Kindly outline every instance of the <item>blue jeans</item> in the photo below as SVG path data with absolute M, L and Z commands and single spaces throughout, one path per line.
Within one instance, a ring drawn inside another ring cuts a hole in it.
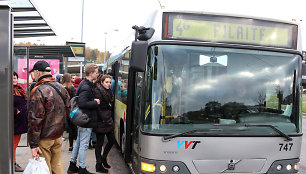
M 72 154 L 70 161 L 76 163 L 78 156 L 79 166 L 79 167 L 84 168 L 86 168 L 86 152 L 88 148 L 89 144 L 90 137 L 92 130 L 92 128 L 86 128 L 78 127 L 78 133 L 75 145 L 73 149 Z

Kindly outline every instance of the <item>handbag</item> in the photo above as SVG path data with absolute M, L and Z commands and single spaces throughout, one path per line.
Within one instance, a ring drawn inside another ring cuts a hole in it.
M 23 173 L 24 174 L 50 174 L 50 172 L 44 157 L 40 157 L 36 159 L 29 159 L 29 162 L 26 167 Z
M 79 108 L 77 104 L 78 98 L 78 96 L 76 96 L 71 99 L 71 107 L 72 113 L 71 111 L 69 117 L 72 123 L 73 124 L 77 126 L 80 126 L 81 127 L 87 124 L 90 120 L 90 119 L 87 114 L 82 111 L 83 110 Z

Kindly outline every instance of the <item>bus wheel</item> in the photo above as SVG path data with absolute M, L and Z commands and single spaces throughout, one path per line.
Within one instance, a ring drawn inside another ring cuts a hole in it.
M 125 155 L 125 150 L 126 138 L 125 133 L 122 133 L 121 138 L 121 146 L 120 144 L 122 154 L 123 154 L 124 157 Z

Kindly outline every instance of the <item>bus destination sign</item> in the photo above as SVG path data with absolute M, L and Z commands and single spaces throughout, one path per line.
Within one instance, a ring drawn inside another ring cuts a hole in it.
M 221 42 L 257 45 L 277 47 L 296 49 L 297 35 L 297 25 L 277 22 L 246 18 L 242 18 L 225 16 L 203 15 L 186 14 L 178 13 L 164 13 L 163 24 L 163 39 L 186 40 L 196 40 L 216 42 Z

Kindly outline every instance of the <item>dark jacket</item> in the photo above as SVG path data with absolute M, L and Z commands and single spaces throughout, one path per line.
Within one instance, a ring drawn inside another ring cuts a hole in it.
M 97 125 L 97 115 L 98 103 L 93 99 L 95 99 L 94 92 L 94 84 L 85 78 L 79 85 L 77 91 L 78 101 L 77 103 L 80 109 L 89 116 L 90 120 L 86 125 L 85 125 L 81 127 L 88 128 L 95 128 Z
M 38 79 L 37 83 L 31 92 L 29 107 L 28 118 L 28 135 L 30 147 L 33 148 L 37 147 L 41 139 L 54 139 L 59 138 L 62 134 L 64 130 L 64 124 L 66 120 L 67 112 L 70 113 L 70 98 L 68 93 L 66 89 L 60 84 L 56 82 L 54 78 L 50 75 L 46 75 Z M 54 88 L 45 83 L 50 83 L 56 87 L 66 99 L 65 102 Z
M 20 134 L 27 133 L 28 127 L 28 115 L 27 104 L 27 100 L 23 99 L 25 98 L 21 96 L 18 96 L 14 95 L 14 135 L 18 135 Z M 17 110 L 19 111 L 17 115 Z
M 69 94 L 71 100 L 75 95 L 76 97 L 76 89 L 72 84 L 71 92 L 68 91 L 68 88 L 65 87 Z
M 112 90 L 110 89 L 105 89 L 102 85 L 98 84 L 97 85 L 95 89 L 95 97 L 99 99 L 100 99 L 101 102 L 98 109 L 98 113 L 97 128 L 93 130 L 95 131 L 93 132 L 100 133 L 107 133 L 113 131 L 114 127 L 114 125 L 112 117 L 112 108 L 111 103 L 113 103 L 113 97 Z
M 69 117 L 66 118 L 67 123 L 66 126 L 67 126 L 66 129 L 68 132 L 69 133 L 69 137 L 72 137 L 72 139 L 76 139 L 77 137 L 77 126 L 73 124 L 71 123 L 73 122 L 71 122 Z M 69 93 L 69 90 L 66 86 L 65 88 L 68 92 L 71 100 L 75 95 L 76 97 L 76 90 L 74 86 L 73 85 L 71 89 Z

